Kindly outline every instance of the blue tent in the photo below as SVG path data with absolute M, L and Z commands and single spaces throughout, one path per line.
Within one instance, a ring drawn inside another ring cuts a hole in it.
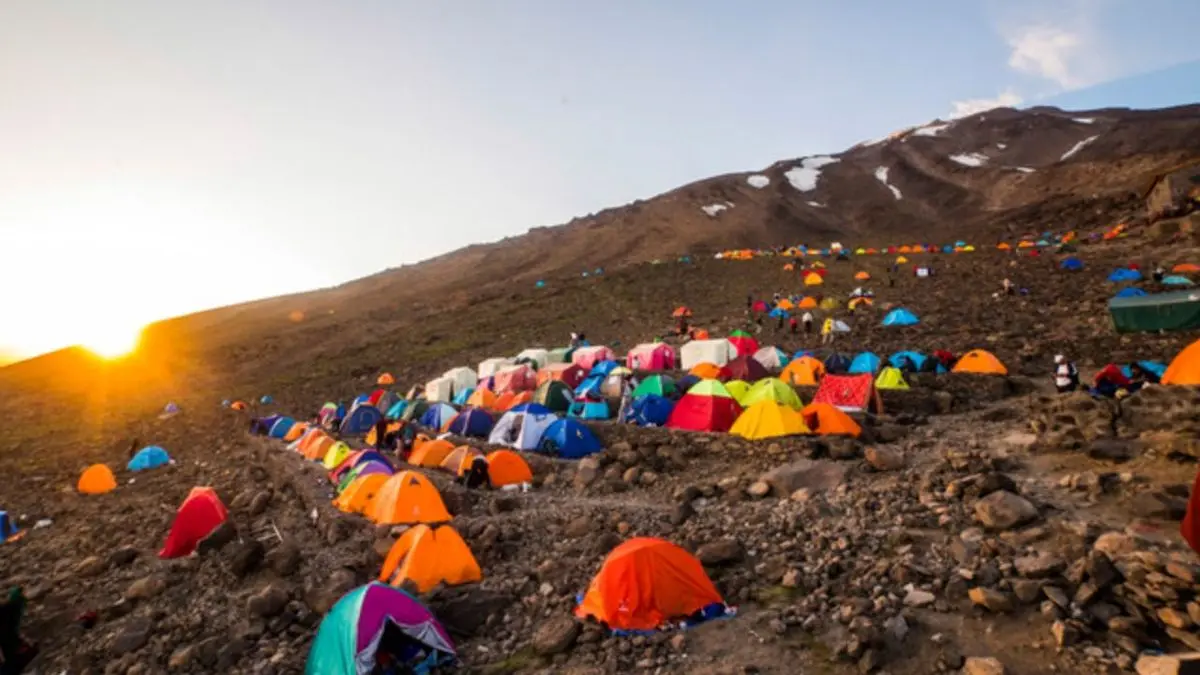
M 581 419 L 602 420 L 611 419 L 611 414 L 607 402 L 602 401 L 598 402 L 580 401 L 571 404 L 568 413 L 569 417 Z
M 506 412 L 521 413 L 527 413 L 537 415 L 547 415 L 552 414 L 551 410 L 543 405 L 532 402 L 525 402 L 512 407 Z
M 474 387 L 470 387 L 460 390 L 453 398 L 452 403 L 456 405 L 466 405 L 468 401 L 475 391 Z
M 884 326 L 909 326 L 918 324 L 919 320 L 916 315 L 904 308 L 896 308 L 889 312 L 884 318 L 882 324 Z
M 468 408 L 458 413 L 451 421 L 447 430 L 452 433 L 463 436 L 486 438 L 494 425 L 494 420 L 490 414 L 480 408 Z
M 284 417 L 280 417 L 270 428 L 268 435 L 270 438 L 279 439 L 283 439 L 296 423 L 295 419 Z
M 131 471 L 139 471 L 152 469 L 169 464 L 170 458 L 167 452 L 162 448 L 158 446 L 149 446 L 138 451 L 131 459 L 126 468 Z
M 386 413 L 385 417 L 389 420 L 398 420 L 403 416 L 404 412 L 408 405 L 408 401 L 402 399 L 391 406 Z
M 671 395 L 672 398 L 679 398 L 693 386 L 701 381 L 701 378 L 692 374 L 687 374 L 680 378 L 675 383 L 675 390 Z
M 587 377 L 575 388 L 574 393 L 577 398 L 583 398 L 588 395 L 601 396 L 601 386 L 608 375 L 598 375 L 594 374 Z
M 1140 271 L 1126 268 L 1118 268 L 1111 273 L 1106 279 L 1110 282 L 1119 282 L 1138 281 L 1143 278 Z
M 790 316 L 788 312 L 782 308 L 776 307 L 769 312 L 768 316 L 772 318 L 786 318 Z
M 1160 378 L 1166 373 L 1167 365 L 1160 362 L 1147 360 L 1141 360 L 1136 362 L 1142 368 Z M 1132 377 L 1132 372 L 1129 365 L 1125 365 L 1121 367 L 1122 373 L 1127 377 Z
M 382 413 L 376 407 L 369 405 L 357 405 L 351 409 L 339 428 L 339 432 L 344 435 L 360 435 L 368 433 L 383 417 Z
M 1129 286 L 1116 293 L 1115 297 L 1119 298 L 1138 297 L 1148 295 L 1145 291 L 1137 287 Z
M 913 351 L 900 351 L 891 355 L 888 359 L 890 365 L 897 368 L 902 368 L 906 359 L 911 363 L 913 368 L 920 370 L 927 359 L 926 355 Z
M 557 455 L 569 459 L 577 459 L 593 454 L 602 450 L 600 442 L 590 430 L 584 424 L 572 419 L 560 419 L 549 426 L 545 431 L 539 444 L 539 451 Z
M 843 355 L 835 353 L 825 359 L 824 364 L 825 368 L 828 373 L 839 374 L 847 372 L 851 363 L 850 359 Z
M 355 398 L 352 402 L 351 407 L 370 403 L 370 394 L 362 394 Z
M 871 352 L 862 352 L 855 357 L 848 368 L 848 372 L 852 374 L 876 373 L 879 369 L 881 364 L 881 360 L 879 356 Z
M 805 356 L 816 358 L 815 354 L 810 350 L 799 350 L 792 355 L 789 361 L 798 359 Z
M 1192 286 L 1193 282 L 1189 279 L 1183 276 L 1177 275 L 1172 275 L 1164 278 L 1162 282 L 1164 285 L 1183 286 Z
M 1075 271 L 1082 270 L 1084 266 L 1083 262 L 1077 257 L 1071 256 L 1062 260 L 1060 264 L 1061 269 L 1069 271 Z
M 381 463 L 392 467 L 392 462 L 376 450 L 365 450 L 358 455 L 354 462 L 354 466 L 373 461 Z
M 543 280 L 538 280 L 535 285 L 536 288 L 544 288 L 545 286 L 545 281 Z
M 944 253 L 953 253 L 954 251 L 954 247 L 950 245 L 945 245 L 942 249 L 943 254 Z
M 587 375 L 590 377 L 606 377 L 620 365 L 618 362 L 609 360 L 596 363 Z
M 0 544 L 6 541 L 11 537 L 17 534 L 19 530 L 6 511 L 0 511 Z
M 260 403 L 264 405 L 268 405 L 273 403 L 273 399 L 270 395 L 265 395 L 260 398 Z
M 445 403 L 432 403 L 421 417 L 420 424 L 426 427 L 440 429 L 454 417 L 459 412 L 452 406 Z
M 674 406 L 670 400 L 664 397 L 651 394 L 639 397 L 632 402 L 627 421 L 639 426 L 664 426 Z

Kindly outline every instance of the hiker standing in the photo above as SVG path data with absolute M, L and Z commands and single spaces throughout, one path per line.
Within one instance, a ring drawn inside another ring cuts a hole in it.
M 1161 265 L 1156 267 L 1153 271 L 1152 276 L 1153 280 L 1157 283 L 1162 283 L 1166 275 L 1166 271 Z
M 1059 394 L 1075 391 L 1079 385 L 1079 373 L 1074 363 L 1067 361 L 1064 355 L 1059 354 L 1054 357 L 1055 367 L 1055 386 Z
M 777 318 L 777 332 L 783 330 L 784 326 L 785 317 L 784 313 L 780 312 Z
M 804 326 L 804 331 L 806 335 L 811 335 L 813 330 L 814 318 L 811 312 L 806 311 L 802 316 L 801 320 Z
M 789 318 L 789 326 L 790 334 L 794 336 L 798 334 L 798 321 L 794 316 Z
M 830 317 L 823 322 L 821 331 L 822 337 L 821 343 L 824 345 L 832 344 L 834 337 L 834 320 Z
M 1004 278 L 1002 284 L 1003 290 L 1006 295 L 1010 296 L 1014 295 L 1015 288 L 1013 282 L 1008 278 Z

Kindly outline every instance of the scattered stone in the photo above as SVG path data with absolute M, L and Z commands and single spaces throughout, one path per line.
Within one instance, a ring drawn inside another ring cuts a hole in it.
M 909 588 L 903 600 L 904 605 L 912 607 L 925 607 L 933 603 L 936 598 L 934 594 L 927 591 L 914 588 Z
M 211 552 L 220 550 L 237 539 L 237 530 L 231 521 L 227 520 L 222 523 L 197 545 L 197 552 L 201 555 Z
M 1006 670 L 1003 664 L 998 659 L 991 657 L 967 657 L 962 668 L 962 675 L 1005 675 Z
M 559 616 L 542 622 L 541 626 L 533 635 L 532 644 L 536 652 L 543 656 L 552 656 L 566 652 L 574 645 L 581 631 L 580 624 L 573 618 L 569 616 Z
M 731 539 L 723 539 L 702 545 L 696 552 L 696 557 L 704 566 L 717 567 L 740 562 L 744 556 L 744 549 L 738 541 Z
M 1160 621 L 1167 626 L 1182 630 L 1190 628 L 1194 623 L 1188 614 L 1171 607 L 1164 607 L 1158 609 L 1156 613 Z
M 78 563 L 75 568 L 75 575 L 83 577 L 95 577 L 105 572 L 107 565 L 104 560 L 96 556 L 89 556 Z
M 114 638 L 111 644 L 111 649 L 114 654 L 119 656 L 139 650 L 148 643 L 151 633 L 152 625 L 149 620 L 141 619 L 131 619 Z
M 746 492 L 752 497 L 757 498 L 765 497 L 771 492 L 771 485 L 765 481 L 759 480 L 750 485 Z
M 1162 655 L 1144 654 L 1139 657 L 1135 665 L 1137 675 L 1200 675 L 1200 653 Z
M 976 587 L 969 590 L 968 596 L 975 605 L 981 606 L 993 612 L 1008 612 L 1013 610 L 1013 604 L 1011 598 L 1002 592 L 990 588 L 982 587 Z
M 1134 552 L 1137 548 L 1135 541 L 1131 536 L 1121 532 L 1109 532 L 1099 536 L 1094 543 L 1093 549 L 1105 554 L 1111 559 L 1115 559 L 1121 556 Z
M 976 518 L 986 527 L 996 530 L 1008 530 L 1030 522 L 1037 518 L 1038 514 L 1036 507 L 1026 499 L 1005 490 L 1000 490 L 992 493 L 976 502 L 974 510 Z
M 247 508 L 248 513 L 252 516 L 258 516 L 265 512 L 270 504 L 274 494 L 269 490 L 264 490 L 255 494 L 253 498 L 251 499 Z
M 1010 582 L 1014 596 L 1022 603 L 1029 604 L 1036 602 L 1041 595 L 1042 591 L 1042 582 L 1036 580 L 1022 579 L 1015 579 Z
M 781 496 L 790 495 L 802 488 L 817 490 L 831 489 L 843 483 L 846 469 L 843 465 L 828 461 L 803 459 L 777 468 L 763 475 L 760 480 L 769 484 L 774 494 Z
M 580 516 L 567 523 L 563 532 L 564 536 L 574 539 L 580 538 L 586 536 L 592 532 L 595 527 L 592 519 L 586 516 Z
M 298 546 L 294 542 L 286 541 L 267 554 L 267 563 L 275 573 L 283 577 L 291 576 L 298 570 L 302 561 L 302 555 Z
M 250 538 L 238 543 L 230 547 L 229 562 L 230 572 L 238 578 L 243 578 L 255 571 L 260 567 L 265 557 L 265 548 L 259 540 Z
M 676 503 L 672 510 L 670 519 L 672 524 L 677 527 L 684 524 L 688 520 L 696 513 L 694 509 L 689 501 Z
M 1060 648 L 1068 647 L 1076 643 L 1080 637 L 1080 633 L 1074 625 L 1064 621 L 1058 620 L 1053 623 L 1051 627 L 1051 631 L 1055 639 L 1056 645 Z
M 107 560 L 109 566 L 116 568 L 125 567 L 134 561 L 139 555 L 139 550 L 131 546 L 124 546 L 110 553 Z
M 1125 440 L 1109 438 L 1097 438 L 1088 445 L 1088 455 L 1095 459 L 1117 462 L 1124 462 L 1133 458 L 1137 454 L 1132 442 Z
M 274 617 L 281 613 L 287 605 L 289 598 L 288 591 L 276 584 L 270 584 L 249 598 L 247 602 L 247 609 L 252 615 L 265 618 Z
M 124 598 L 128 601 L 146 600 L 155 597 L 163 592 L 167 588 L 167 583 L 163 578 L 155 576 L 149 576 L 136 581 L 125 591 Z
M 1041 552 L 1035 555 L 1020 557 L 1014 560 L 1014 566 L 1018 573 L 1029 579 L 1043 579 L 1061 573 L 1066 567 L 1065 561 L 1052 553 Z
M 903 469 L 906 463 L 905 457 L 903 453 L 895 449 L 883 446 L 874 446 L 867 449 L 865 453 L 865 460 L 870 466 L 878 471 L 894 471 Z

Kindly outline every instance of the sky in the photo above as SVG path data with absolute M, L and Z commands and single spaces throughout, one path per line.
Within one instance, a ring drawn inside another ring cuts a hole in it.
M 113 350 L 146 322 L 225 304 L 332 285 L 482 241 L 490 241 L 656 194 L 709 175 L 758 169 L 784 158 L 836 151 L 906 126 L 1003 105 L 1038 105 L 1129 76 L 1200 59 L 1200 4 L 1192 0 L 912 0 L 904 3 L 809 0 L 610 0 L 599 4 L 548 0 L 346 0 L 207 0 L 190 4 L 152 0 L 0 0 L 0 240 L 6 253 L 0 271 L 6 309 L 0 321 L 0 358 L 25 357 L 79 342 Z M 1187 82 L 1166 81 L 1136 95 L 1155 100 L 1189 96 Z

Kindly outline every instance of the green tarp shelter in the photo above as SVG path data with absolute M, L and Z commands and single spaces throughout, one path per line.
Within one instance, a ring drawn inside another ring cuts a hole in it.
M 1200 328 L 1200 291 L 1179 291 L 1130 297 L 1115 297 L 1109 300 L 1109 309 L 1115 329 L 1119 332 L 1170 331 L 1196 329 Z

